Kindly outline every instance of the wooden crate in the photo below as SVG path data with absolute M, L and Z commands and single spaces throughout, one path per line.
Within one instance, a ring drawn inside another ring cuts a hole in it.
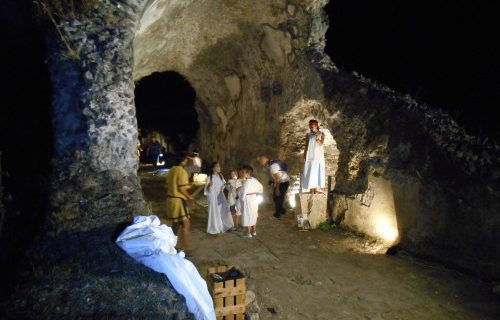
M 231 268 L 227 266 L 219 266 L 208 269 L 208 287 L 214 301 L 214 304 L 217 320 L 244 320 L 245 308 L 245 301 L 246 287 L 245 278 L 217 282 L 212 279 L 212 274 L 217 273 L 222 273 L 227 271 Z

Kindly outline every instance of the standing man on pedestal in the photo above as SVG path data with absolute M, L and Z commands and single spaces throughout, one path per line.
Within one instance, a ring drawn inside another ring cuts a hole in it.
M 290 179 L 287 173 L 287 167 L 284 161 L 278 160 L 271 160 L 265 155 L 263 155 L 258 158 L 260 165 L 268 167 L 273 180 L 272 179 L 273 189 L 273 199 L 275 206 L 275 212 L 273 215 L 276 219 L 280 219 L 280 216 L 286 213 L 286 211 L 283 205 L 286 193 L 288 189 Z

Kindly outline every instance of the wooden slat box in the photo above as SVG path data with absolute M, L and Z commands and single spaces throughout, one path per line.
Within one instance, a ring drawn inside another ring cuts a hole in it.
M 246 285 L 244 277 L 239 279 L 222 281 L 217 281 L 213 278 L 212 274 L 222 274 L 226 272 L 230 269 L 228 266 L 220 266 L 216 267 L 208 268 L 208 287 L 214 301 L 215 311 L 217 320 L 244 320 L 245 308 L 245 303 Z

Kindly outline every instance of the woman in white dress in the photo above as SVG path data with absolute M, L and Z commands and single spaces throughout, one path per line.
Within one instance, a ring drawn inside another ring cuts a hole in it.
M 306 136 L 306 145 L 304 155 L 304 166 L 302 184 L 302 188 L 310 190 L 311 193 L 317 193 L 318 188 L 325 188 L 325 165 L 323 145 L 324 141 L 324 133 L 319 130 L 318 120 L 311 119 L 309 123 L 310 132 Z
M 223 191 L 225 187 L 225 180 L 221 173 L 221 168 L 219 162 L 214 162 L 211 167 L 212 171 L 208 178 L 203 191 L 208 198 L 208 216 L 207 233 L 214 234 L 225 232 L 234 227 L 233 222 L 227 202 Z

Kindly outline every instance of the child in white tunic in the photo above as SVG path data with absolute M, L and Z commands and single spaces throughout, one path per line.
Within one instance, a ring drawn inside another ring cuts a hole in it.
M 213 234 L 222 233 L 230 229 L 234 226 L 226 199 L 223 191 L 225 187 L 225 180 L 221 173 L 220 163 L 216 162 L 211 165 L 212 172 L 210 176 L 209 176 L 205 185 L 204 192 L 208 199 L 209 206 L 208 207 L 208 216 L 207 233 Z
M 323 145 L 324 141 L 324 133 L 319 130 L 319 126 L 317 120 L 314 119 L 309 121 L 310 132 L 306 136 L 306 146 L 304 154 L 304 166 L 302 184 L 302 188 L 306 189 L 310 189 L 311 193 L 316 193 L 318 188 L 325 188 L 325 165 Z
M 228 181 L 227 185 L 228 193 L 228 202 L 233 221 L 234 226 L 231 231 L 235 231 L 238 228 L 239 218 L 241 216 L 241 212 L 239 204 L 237 192 L 242 185 L 242 180 L 238 178 L 236 170 L 231 170 L 230 173 L 231 177 Z
M 263 193 L 263 187 L 261 183 L 256 179 L 252 177 L 253 172 L 253 168 L 247 165 L 243 167 L 245 180 L 238 194 L 242 202 L 242 226 L 247 227 L 247 234 L 243 236 L 246 238 L 252 238 L 252 236 L 256 236 L 256 226 L 258 215 L 258 204 L 259 206 L 258 195 Z

